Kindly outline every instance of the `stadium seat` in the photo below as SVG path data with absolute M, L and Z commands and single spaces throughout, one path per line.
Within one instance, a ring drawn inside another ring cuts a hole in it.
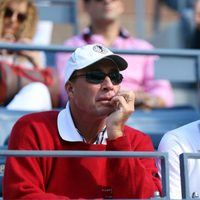
M 42 25 L 38 27 L 40 30 L 36 33 L 37 37 L 35 38 L 37 41 L 41 41 L 41 44 L 43 44 L 43 41 L 47 39 L 47 37 L 50 45 L 52 43 L 52 39 L 54 34 L 58 36 L 56 37 L 63 41 L 59 41 L 58 43 L 63 42 L 67 38 L 68 34 L 67 32 L 71 32 L 71 35 L 74 35 L 78 33 L 77 11 L 77 1 L 75 0 L 47 0 L 49 1 L 41 0 L 35 0 L 39 13 L 39 17 L 40 21 L 39 26 L 42 21 Z M 55 65 L 55 53 L 53 52 L 46 52 L 46 60 L 47 66 L 51 66 L 54 67 Z M 68 31 L 64 30 L 63 25 L 65 28 L 68 24 L 72 31 Z M 46 27 L 43 27 L 45 23 Z M 58 26 L 55 25 L 60 25 Z M 44 36 L 45 33 L 45 38 Z
M 198 94 L 198 78 L 197 74 L 198 68 L 196 64 L 196 60 L 194 58 L 185 56 L 186 57 L 161 57 L 156 61 L 155 66 L 155 78 L 158 79 L 166 79 L 170 81 L 173 89 L 174 95 L 174 101 L 176 106 L 179 105 L 184 105 L 189 104 L 197 108 L 199 107 Z
M 77 1 L 75 0 L 47 0 L 49 1 L 43 0 L 35 0 L 39 13 L 39 19 L 42 20 L 46 20 L 51 21 L 55 23 L 59 23 L 66 24 L 68 23 L 72 25 L 73 33 L 76 34 L 78 33 L 77 11 Z M 52 14 L 53 12 L 53 16 Z
M 128 125 L 145 133 L 151 136 L 154 146 L 156 150 L 163 135 L 163 134 L 170 130 L 177 128 L 183 125 L 191 122 L 200 119 L 200 113 L 197 112 L 193 107 L 189 106 L 177 106 L 177 107 L 148 110 L 139 110 L 135 111 L 129 119 L 128 118 L 127 125 Z
M 154 146 L 157 149 L 159 143 L 161 138 L 162 138 L 163 134 L 170 130 L 177 128 L 183 125 L 199 119 L 200 119 L 200 113 L 195 109 L 191 106 L 175 106 L 177 107 L 148 110 L 136 110 L 128 120 L 126 124 L 143 132 L 150 135 L 152 138 Z M 8 110 L 4 108 L 0 108 L 0 145 L 6 145 L 8 142 L 8 138 L 10 134 L 12 128 L 15 122 L 22 116 L 31 112 L 26 111 L 14 111 Z
M 3 107 L 0 107 L 0 145 L 3 145 L 8 142 L 9 141 L 7 141 L 10 134 L 12 128 L 15 122 L 22 116 L 31 112 L 25 111 L 17 111 L 9 110 Z

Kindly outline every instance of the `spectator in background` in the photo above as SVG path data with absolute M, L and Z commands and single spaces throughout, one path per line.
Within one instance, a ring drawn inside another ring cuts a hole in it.
M 36 30 L 38 18 L 37 10 L 32 0 L 0 0 L 0 42 L 8 42 L 14 44 L 16 43 L 29 44 L 31 43 Z M 46 110 L 51 109 L 51 102 L 50 95 L 48 89 L 44 84 L 40 83 L 31 83 L 23 88 L 12 100 L 7 106 L 8 109 L 23 110 Z M 2 49 L 0 52 L 0 61 L 7 62 L 7 63 L 20 65 L 21 67 L 28 68 L 33 68 L 35 67 L 44 68 L 45 65 L 43 57 L 41 52 L 31 51 L 25 51 L 25 50 L 17 52 L 9 51 Z
M 131 37 L 127 30 L 124 29 L 121 25 L 120 19 L 124 11 L 124 2 L 121 0 L 83 0 L 84 5 L 85 9 L 88 14 L 90 18 L 90 25 L 79 35 L 77 35 L 65 41 L 64 45 L 70 46 L 72 47 L 77 46 L 81 46 L 87 44 L 97 43 L 101 43 L 105 45 L 110 48 L 129 49 L 142 50 L 140 49 L 149 50 L 153 49 L 152 45 L 145 41 L 137 38 Z M 124 77 L 124 80 L 122 84 L 122 88 L 125 89 L 132 90 L 136 92 L 136 107 L 149 108 L 169 107 L 173 105 L 173 94 L 172 89 L 170 83 L 166 80 L 155 80 L 154 75 L 154 62 L 156 58 L 155 56 L 133 55 L 122 55 L 128 61 L 129 67 L 124 71 L 122 73 Z M 64 80 L 63 71 L 64 73 L 65 64 L 71 54 L 63 53 L 59 53 L 57 56 L 57 68 L 59 73 L 59 77 L 61 81 L 62 101 L 62 107 L 66 103 L 67 99 L 66 93 L 62 87 Z
M 168 152 L 169 158 L 169 164 L 170 194 L 170 199 L 182 199 L 181 186 L 180 174 L 180 170 L 179 155 L 183 153 L 199 153 L 200 149 L 200 120 L 193 122 L 178 128 L 167 133 L 162 138 L 158 148 L 158 151 L 163 152 Z M 196 195 L 200 195 L 200 160 L 196 159 L 191 159 L 193 160 L 188 160 L 188 164 L 189 190 L 191 197 L 192 198 L 194 194 Z M 161 168 L 160 163 L 158 163 L 159 171 L 161 171 Z
M 31 0 L 2 0 L 0 3 L 0 41 L 3 42 L 18 43 L 29 44 L 31 43 L 35 33 L 38 21 L 37 9 Z M 39 67 L 44 67 L 44 63 L 42 61 L 42 56 L 40 52 L 31 51 L 9 52 L 2 50 L 1 52 L 0 59 L 12 63 L 19 64 L 23 64 L 24 67 L 30 67 L 34 66 Z
M 133 91 L 124 91 L 120 90 L 120 84 L 123 78 L 119 72 L 127 68 L 127 62 L 121 57 L 113 53 L 103 46 L 95 44 L 93 45 L 87 45 L 76 49 L 69 59 L 65 72 L 65 88 L 69 98 L 65 109 L 61 111 L 53 111 L 34 113 L 23 117 L 14 125 L 9 142 L 8 149 L 19 150 L 60 150 L 115 151 L 154 151 L 150 137 L 139 131 L 126 126 L 125 123 L 134 110 L 134 105 L 135 97 Z M 14 157 L 8 157 L 6 162 L 3 185 L 3 199 L 98 199 L 119 198 L 146 199 L 154 196 L 155 191 L 161 192 L 161 184 L 156 166 L 155 159 L 149 158 L 87 158 L 60 158 L 50 157 L 46 158 Z
M 183 47 L 188 48 L 196 49 L 200 49 L 200 0 L 194 0 L 193 2 L 193 6 L 191 7 L 185 8 L 180 11 L 180 29 L 180 36 L 182 39 Z
M 196 0 L 194 8 L 194 29 L 192 39 L 192 44 L 191 48 L 198 49 L 200 49 L 200 0 Z

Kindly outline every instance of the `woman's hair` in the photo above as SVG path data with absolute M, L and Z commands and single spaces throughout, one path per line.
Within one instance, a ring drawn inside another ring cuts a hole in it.
M 38 19 L 38 14 L 37 9 L 32 0 L 0 0 L 0 37 L 2 36 L 3 28 L 3 23 L 5 10 L 10 2 L 14 1 L 15 2 L 27 2 L 27 16 L 26 20 L 22 23 L 20 28 L 19 29 L 18 33 L 16 34 L 16 38 L 17 40 L 21 38 L 27 38 L 32 39 L 35 33 L 37 25 Z

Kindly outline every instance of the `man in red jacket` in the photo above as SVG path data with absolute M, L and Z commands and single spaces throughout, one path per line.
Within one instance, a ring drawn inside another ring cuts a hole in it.
M 9 143 L 9 149 L 28 150 L 85 150 L 108 151 L 154 151 L 150 137 L 139 131 L 126 126 L 125 123 L 134 110 L 134 103 L 135 97 L 133 91 L 121 91 L 120 87 L 123 77 L 119 71 L 126 69 L 127 63 L 123 58 L 111 52 L 110 50 L 99 44 L 94 44 L 77 48 L 68 61 L 65 73 L 65 88 L 69 98 L 66 108 L 60 112 L 56 111 L 52 111 L 29 114 L 19 119 L 13 128 Z M 120 198 L 142 198 L 144 199 L 152 197 L 155 191 L 161 192 L 161 185 L 160 180 L 157 175 L 157 169 L 155 163 L 155 159 L 125 158 L 57 158 L 9 157 L 6 163 L 3 186 L 3 195 L 4 199 L 70 199 Z

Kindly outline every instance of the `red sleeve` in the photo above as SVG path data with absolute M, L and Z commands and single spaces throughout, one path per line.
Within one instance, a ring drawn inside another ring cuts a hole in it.
M 6 160 L 6 164 L 3 183 L 3 195 L 4 199 L 38 199 L 36 200 L 45 199 L 55 199 L 64 200 L 69 199 L 64 196 L 60 196 L 50 193 L 45 193 L 45 180 L 49 173 L 50 173 L 50 169 L 45 169 L 45 163 L 53 161 L 50 159 L 45 159 L 26 157 L 10 157 Z M 33 127 L 27 119 L 23 121 L 18 121 L 15 125 L 10 138 L 9 143 L 9 149 L 16 150 L 38 150 L 38 146 L 37 142 L 39 138 L 36 137 L 35 131 Z
M 110 158 L 107 163 L 108 169 L 107 171 L 108 181 L 107 183 L 108 187 L 112 188 L 112 198 L 130 198 L 141 199 L 139 198 L 147 199 L 153 197 L 155 191 L 159 191 L 161 195 L 161 182 L 157 175 L 158 171 L 155 159 L 149 158 Z M 128 136 L 124 136 L 116 139 L 108 141 L 107 147 L 107 151 L 154 151 L 152 143 L 149 137 L 141 133 L 139 134 L 132 134 L 136 136 L 132 138 L 132 139 Z

